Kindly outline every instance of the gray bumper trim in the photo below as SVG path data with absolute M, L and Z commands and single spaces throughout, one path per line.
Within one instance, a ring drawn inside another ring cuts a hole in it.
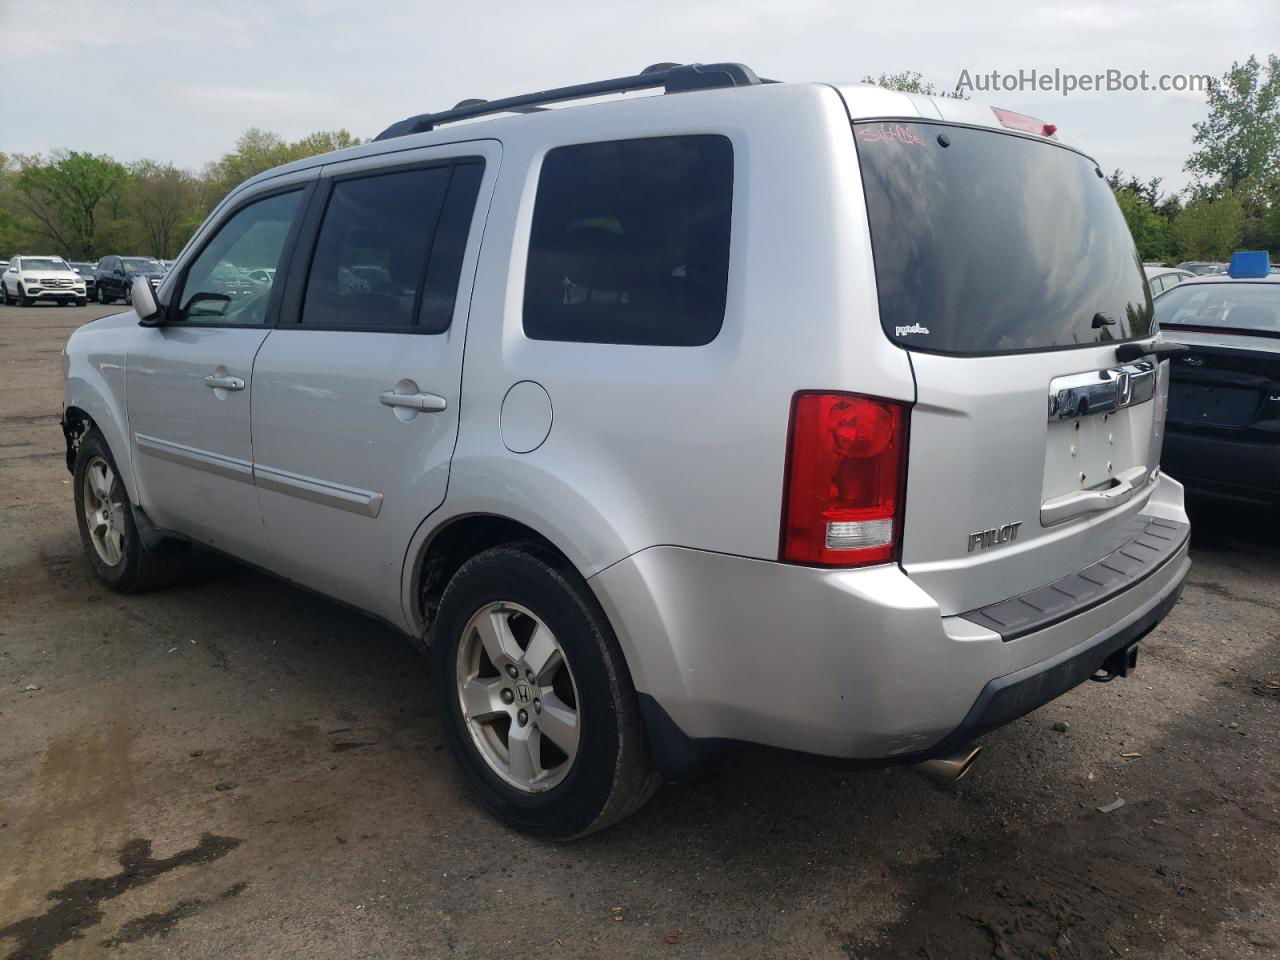
M 1160 519 L 1149 519 L 1141 532 L 1116 550 L 1082 570 L 1054 582 L 1008 599 L 959 615 L 964 619 L 992 630 L 1008 641 L 1042 630 L 1062 620 L 1068 619 L 1121 593 L 1152 574 L 1177 553 L 1189 536 L 1190 524 Z

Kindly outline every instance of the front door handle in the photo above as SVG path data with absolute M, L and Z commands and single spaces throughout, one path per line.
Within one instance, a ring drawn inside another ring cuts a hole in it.
M 219 388 L 231 391 L 238 391 L 245 389 L 245 381 L 240 378 L 232 376 L 225 376 L 209 375 L 204 380 L 205 385 L 215 389 Z
M 447 400 L 443 397 L 428 393 L 399 394 L 392 390 L 381 392 L 379 399 L 381 404 L 390 407 L 400 407 L 422 412 L 441 412 L 447 409 Z

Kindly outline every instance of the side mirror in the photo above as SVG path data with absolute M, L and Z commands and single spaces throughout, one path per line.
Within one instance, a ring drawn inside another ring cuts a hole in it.
M 140 277 L 134 281 L 131 293 L 133 306 L 140 319 L 140 324 L 144 326 L 159 326 L 163 324 L 164 314 L 156 300 L 154 291 L 148 278 Z

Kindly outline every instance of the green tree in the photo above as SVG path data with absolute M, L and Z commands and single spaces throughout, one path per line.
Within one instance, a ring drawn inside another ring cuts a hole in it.
M 919 71 L 903 71 L 895 73 L 881 73 L 877 78 L 867 75 L 862 78 L 862 82 L 906 93 L 916 93 L 934 97 L 961 99 L 968 99 L 967 95 L 956 90 L 948 92 L 941 89 L 932 82 L 925 80 Z
M 1164 261 L 1172 255 L 1171 231 L 1169 221 L 1159 214 L 1147 197 L 1126 186 L 1115 191 L 1116 200 L 1125 219 L 1141 257 L 1145 261 L 1157 260 Z
M 118 196 L 128 178 L 125 168 L 110 157 L 70 151 L 55 151 L 47 162 L 37 158 L 23 158 L 22 165 L 13 185 L 15 207 L 22 217 L 30 221 L 34 234 L 53 243 L 58 253 L 77 258 L 90 256 L 94 253 L 99 213 L 102 206 Z
M 1239 246 L 1242 234 L 1244 217 L 1243 204 L 1234 194 L 1228 194 L 1215 198 L 1207 194 L 1200 195 L 1187 204 L 1171 225 L 1181 259 L 1226 260 Z
M 1242 205 L 1242 240 L 1247 247 L 1280 246 L 1280 236 L 1271 229 L 1273 208 L 1280 203 L 1280 56 L 1272 54 L 1262 63 L 1253 55 L 1243 63 L 1234 63 L 1229 71 L 1211 85 L 1207 93 L 1208 119 L 1193 125 L 1193 150 L 1184 167 L 1197 177 L 1197 185 L 1219 197 L 1231 191 Z
M 1126 176 L 1124 172 L 1117 168 L 1107 179 L 1113 191 L 1128 190 L 1134 194 L 1149 206 L 1155 209 L 1159 203 L 1161 183 L 1163 178 L 1154 177 L 1147 181 L 1143 181 L 1135 175 Z
M 172 165 L 145 160 L 129 166 L 130 182 L 125 192 L 124 213 L 134 224 L 142 250 L 159 257 L 173 257 L 190 234 L 182 232 L 182 225 L 190 220 L 200 201 L 199 185 L 191 174 Z
M 206 171 L 206 177 L 218 190 L 218 197 L 253 176 L 277 166 L 329 151 L 358 145 L 362 142 L 345 130 L 315 132 L 291 144 L 275 133 L 252 127 L 238 139 L 233 150 L 211 165 Z

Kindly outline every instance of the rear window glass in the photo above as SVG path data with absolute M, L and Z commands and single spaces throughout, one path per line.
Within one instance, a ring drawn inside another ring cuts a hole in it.
M 544 160 L 535 201 L 524 300 L 524 331 L 532 339 L 624 344 L 699 345 L 712 341 L 722 326 L 726 302 L 733 168 L 730 140 L 717 135 L 691 135 L 583 144 L 552 149 Z
M 959 354 L 996 354 L 1079 346 L 1146 336 L 1151 328 L 1152 305 L 1138 254 L 1113 195 L 1092 161 L 1066 148 L 1020 136 L 942 124 L 877 122 L 854 124 L 870 224 L 882 326 L 892 340 L 910 349 Z
M 1156 324 L 1160 327 L 1201 327 L 1262 333 L 1280 336 L 1280 283 L 1268 281 L 1257 283 L 1210 282 L 1185 284 L 1169 291 L 1156 302 Z

